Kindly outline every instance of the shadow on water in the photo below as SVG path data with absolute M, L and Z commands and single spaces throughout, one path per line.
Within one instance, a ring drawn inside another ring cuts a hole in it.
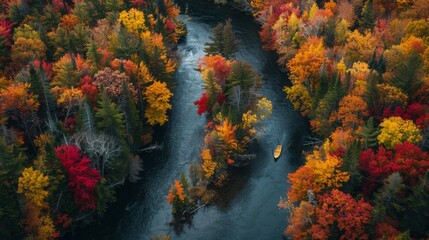
M 302 145 L 308 126 L 298 113 L 294 112 L 290 103 L 285 100 L 283 86 L 287 84 L 287 77 L 277 69 L 276 55 L 264 51 L 258 35 L 259 27 L 250 16 L 226 7 L 214 6 L 211 1 L 187 0 L 189 20 L 187 21 L 188 33 L 187 40 L 178 46 L 181 62 L 175 76 L 176 86 L 172 100 L 173 107 L 168 124 L 165 128 L 165 134 L 158 136 L 164 145 L 164 150 L 144 156 L 144 168 L 141 181 L 124 186 L 118 193 L 118 201 L 106 214 L 105 218 L 99 223 L 78 231 L 78 235 L 69 239 L 150 239 L 151 235 L 168 233 L 175 239 L 202 239 L 206 240 L 225 239 L 282 239 L 283 231 L 286 225 L 285 213 L 279 210 L 277 206 L 280 196 L 284 196 L 288 187 L 286 182 L 287 174 L 302 164 Z M 198 72 L 194 70 L 198 61 L 204 54 L 204 45 L 210 35 L 210 28 L 230 17 L 241 43 L 237 58 L 247 60 L 264 76 L 264 83 L 260 93 L 272 101 L 273 107 L 272 117 L 263 123 L 265 130 L 257 145 L 250 147 L 257 157 L 248 166 L 235 170 L 229 185 L 223 189 L 220 200 L 215 204 L 201 209 L 192 217 L 192 221 L 180 226 L 176 235 L 175 226 L 171 225 L 171 207 L 167 204 L 166 196 L 173 181 L 179 178 L 181 172 L 187 172 L 190 164 L 198 159 L 204 134 L 205 117 L 197 114 L 193 102 L 198 99 L 203 91 L 203 85 Z M 274 162 L 273 152 L 278 143 L 283 146 L 282 156 Z M 186 1 L 179 1 L 184 10 Z

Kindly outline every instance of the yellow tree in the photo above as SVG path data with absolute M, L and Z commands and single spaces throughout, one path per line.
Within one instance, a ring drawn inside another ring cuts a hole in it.
M 359 61 L 363 62 L 367 62 L 369 61 L 376 46 L 376 39 L 370 32 L 366 32 L 364 36 L 356 30 L 349 34 L 345 48 L 345 54 L 347 62 L 352 63 Z
M 32 169 L 32 167 L 23 169 L 22 176 L 18 180 L 18 188 L 17 193 L 22 193 L 27 200 L 33 203 L 37 206 L 41 207 L 46 205 L 45 199 L 48 195 L 48 193 L 45 189 L 49 184 L 49 177 L 44 175 L 41 171 Z
M 298 169 L 296 172 L 288 175 L 289 183 L 291 183 L 291 187 L 288 192 L 288 196 L 291 201 L 298 201 L 306 199 L 309 190 L 311 190 L 315 193 L 321 193 L 327 189 L 340 188 L 344 182 L 349 181 L 349 173 L 339 170 L 343 164 L 342 160 L 337 157 L 325 152 L 327 151 L 323 149 L 315 149 L 312 154 L 306 155 L 306 164 Z
M 237 150 L 239 148 L 238 143 L 238 142 L 235 137 L 235 132 L 237 128 L 237 126 L 232 126 L 234 125 L 230 124 L 228 119 L 227 118 L 220 124 L 222 125 L 218 125 L 215 127 L 216 133 L 219 139 L 222 143 L 222 148 L 224 151 L 225 156 L 229 156 L 229 155 L 233 150 Z
M 49 215 L 43 212 L 43 209 L 47 208 L 48 206 L 46 199 L 49 193 L 46 189 L 49 184 L 49 177 L 45 175 L 40 171 L 31 167 L 23 169 L 22 176 L 18 180 L 18 188 L 17 193 L 23 194 L 25 201 L 24 209 L 26 217 L 24 221 L 25 229 L 31 239 L 39 239 L 43 240 L 48 239 L 52 239 L 55 232 L 55 228 L 52 220 Z
M 142 32 L 147 30 L 145 23 L 144 13 L 141 11 L 132 8 L 128 11 L 123 11 L 120 13 L 118 21 L 126 27 L 128 31 L 135 34 L 139 34 Z
M 39 33 L 26 24 L 24 26 L 16 28 L 14 36 L 13 35 L 14 44 L 12 47 L 12 59 L 17 63 L 24 65 L 28 63 L 29 61 L 44 57 L 46 50 L 46 46 L 41 39 Z
M 400 117 L 391 117 L 383 120 L 380 125 L 381 131 L 377 138 L 380 144 L 384 145 L 388 149 L 393 149 L 396 144 L 406 142 L 406 141 L 411 143 L 416 144 L 422 139 L 422 136 L 419 128 L 414 124 L 412 120 L 405 120 Z
M 214 162 L 212 156 L 210 152 L 210 149 L 203 149 L 201 152 L 201 157 L 203 161 L 202 166 L 202 168 L 204 172 L 204 176 L 209 179 L 215 174 L 215 172 L 217 164 L 218 163 Z
M 163 83 L 158 81 L 154 81 L 151 85 L 147 87 L 144 93 L 144 98 L 147 103 L 147 107 L 145 112 L 145 116 L 149 124 L 153 125 L 157 124 L 162 125 L 167 121 L 168 121 L 167 110 L 171 109 L 170 99 L 173 95 L 167 87 L 166 83 Z
M 300 112 L 302 116 L 307 116 L 310 112 L 312 108 L 312 101 L 313 101 L 307 89 L 304 85 L 300 84 L 296 84 L 298 85 L 294 85 L 291 87 L 285 87 L 284 90 L 285 94 L 286 93 L 287 97 L 292 104 L 295 110 Z

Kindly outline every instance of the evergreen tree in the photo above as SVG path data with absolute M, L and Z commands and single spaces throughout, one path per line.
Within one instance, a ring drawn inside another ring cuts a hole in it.
M 362 147 L 359 141 L 354 141 L 349 147 L 346 151 L 344 157 L 344 161 L 343 165 L 340 170 L 342 170 L 349 173 L 350 174 L 350 178 L 348 182 L 344 183 L 343 188 L 346 192 L 351 194 L 355 194 L 358 189 L 360 188 L 362 179 L 362 175 L 360 172 L 359 167 L 359 163 L 360 159 L 359 154 L 362 150 Z
M 102 58 L 102 54 L 101 54 L 97 51 L 97 47 L 94 41 L 91 41 L 87 46 L 87 52 L 86 54 L 87 58 L 91 64 L 91 71 L 94 75 L 98 69 L 99 65 L 100 67 L 100 62 Z
M 378 78 L 378 77 L 373 74 L 371 74 L 366 82 L 366 87 L 365 92 L 363 97 L 367 104 L 370 110 L 372 110 L 375 112 L 377 112 L 381 106 L 380 105 L 380 97 L 377 85 L 379 83 Z
M 359 25 L 363 33 L 366 29 L 372 30 L 374 28 L 375 24 L 375 20 L 376 18 L 373 6 L 373 0 L 367 0 L 362 11 L 362 13 L 361 17 L 359 21 Z
M 369 66 L 369 68 L 373 69 L 377 69 L 377 63 L 376 54 L 376 50 L 374 50 L 370 60 L 368 64 Z
M 380 75 L 386 72 L 386 66 L 384 57 L 384 53 L 382 53 L 379 58 L 377 64 L 376 70 Z
M 123 93 L 122 98 L 120 102 L 120 106 L 121 110 L 124 114 L 125 125 L 129 141 L 129 145 L 133 148 L 130 150 L 136 150 L 136 145 L 139 141 L 140 134 L 142 129 L 142 125 L 136 105 L 130 94 L 130 92 L 127 85 L 124 80 L 122 84 Z
M 330 18 L 325 26 L 323 30 L 324 39 L 323 39 L 325 44 L 328 48 L 332 48 L 334 46 L 335 42 L 336 27 L 337 23 L 335 19 L 336 18 Z
M 12 239 L 12 237 L 18 230 L 20 218 L 20 212 L 18 202 L 16 196 L 16 190 L 18 177 L 20 176 L 26 158 L 22 150 L 12 144 L 8 144 L 5 140 L 5 136 L 0 131 L 0 239 Z
M 235 54 L 239 49 L 239 40 L 235 36 L 235 34 L 232 28 L 231 19 L 227 19 L 224 23 L 218 23 L 216 27 L 212 29 L 213 36 L 208 37 L 212 41 L 205 44 L 206 47 L 204 51 L 208 54 L 220 54 L 228 59 L 234 58 Z
M 124 143 L 125 135 L 125 128 L 123 118 L 124 114 L 119 112 L 119 110 L 116 104 L 110 101 L 106 93 L 103 92 L 99 101 L 99 108 L 96 114 L 97 128 L 102 131 L 109 135 L 114 137 L 121 141 L 121 143 Z
M 392 85 L 401 89 L 408 94 L 411 98 L 414 94 L 420 87 L 422 83 L 421 76 L 422 72 L 423 62 L 422 58 L 417 52 L 413 51 L 409 57 L 403 61 L 399 63 L 396 69 L 395 74 L 391 81 Z
M 362 128 L 362 130 L 358 135 L 364 139 L 364 147 L 367 148 L 371 148 L 375 149 L 378 145 L 378 142 L 377 137 L 380 133 L 380 128 L 375 126 L 373 117 L 370 117 L 367 122 Z

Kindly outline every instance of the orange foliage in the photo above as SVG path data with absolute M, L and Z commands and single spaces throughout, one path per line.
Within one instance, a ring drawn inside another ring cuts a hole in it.
M 367 106 L 366 102 L 359 96 L 347 95 L 340 101 L 339 106 L 338 112 L 331 117 L 330 121 L 337 119 L 341 121 L 343 127 L 348 128 L 356 129 L 356 128 L 364 123 L 363 117 L 368 116 Z
M 12 84 L 5 88 L 0 90 L 0 118 L 4 113 L 6 111 L 11 111 L 16 110 L 25 116 L 30 112 L 38 109 L 40 104 L 37 101 L 37 96 L 29 92 L 30 84 L 26 83 L 15 83 L 17 84 Z
M 216 132 L 220 140 L 224 143 L 224 147 L 228 149 L 237 149 L 238 147 L 238 142 L 235 137 L 235 132 L 237 128 L 237 126 L 232 126 L 234 125 L 230 124 L 228 119 L 225 119 L 222 124 L 223 125 L 219 125 L 215 126 Z

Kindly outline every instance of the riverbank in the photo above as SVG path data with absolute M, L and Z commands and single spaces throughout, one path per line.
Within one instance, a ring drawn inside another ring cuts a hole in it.
M 243 239 L 247 238 L 272 239 L 281 238 L 285 221 L 283 214 L 276 208 L 279 197 L 284 193 L 287 174 L 295 169 L 302 163 L 301 148 L 304 136 L 302 131 L 307 129 L 302 119 L 284 99 L 282 88 L 287 78 L 278 70 L 275 56 L 262 50 L 258 35 L 259 27 L 250 17 L 234 10 L 199 1 L 191 1 L 188 5 L 188 38 L 178 48 L 182 63 L 179 67 L 175 77 L 177 85 L 172 100 L 173 109 L 164 139 L 164 150 L 154 155 L 146 157 L 141 182 L 126 186 L 126 195 L 131 201 L 125 200 L 115 208 L 125 208 L 106 215 L 106 219 L 114 219 L 113 222 L 103 220 L 100 231 L 94 233 L 92 228 L 80 233 L 75 237 L 85 239 L 102 238 L 100 239 L 148 239 L 155 234 L 170 233 L 173 239 Z M 198 72 L 194 71 L 198 59 L 204 55 L 203 49 L 212 28 L 219 22 L 223 22 L 230 17 L 238 37 L 242 41 L 238 57 L 249 61 L 264 77 L 265 82 L 260 92 L 273 102 L 273 110 L 271 118 L 265 123 L 265 133 L 261 139 L 258 149 L 254 149 L 257 155 L 257 161 L 238 171 L 230 185 L 223 194 L 222 200 L 210 207 L 201 209 L 196 213 L 190 225 L 184 225 L 182 230 L 175 232 L 175 226 L 170 226 L 171 210 L 165 197 L 172 182 L 179 177 L 181 171 L 187 172 L 190 164 L 199 157 L 205 119 L 197 114 L 196 107 L 193 102 L 199 98 L 203 87 Z M 280 143 L 286 148 L 281 157 L 276 163 L 271 156 L 275 146 Z M 182 10 L 186 3 L 181 2 Z

